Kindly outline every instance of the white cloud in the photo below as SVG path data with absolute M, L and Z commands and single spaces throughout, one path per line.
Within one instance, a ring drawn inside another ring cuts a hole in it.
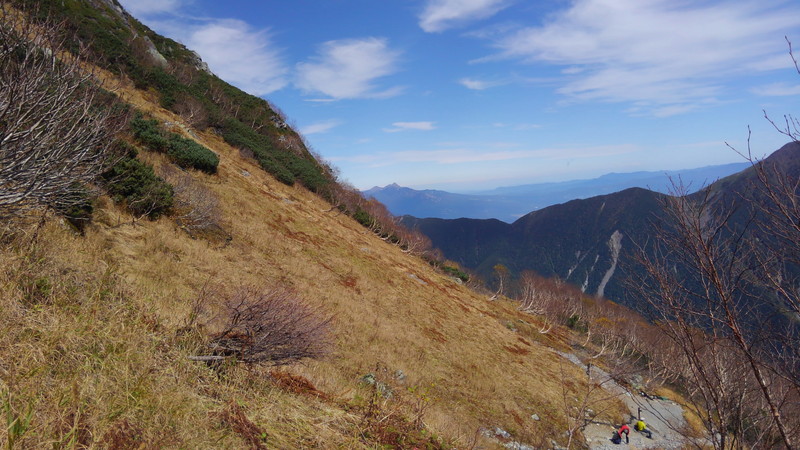
M 564 81 L 558 91 L 570 99 L 588 101 L 633 102 L 639 111 L 649 109 L 650 113 L 662 115 L 676 114 L 711 103 L 724 94 L 731 77 L 744 76 L 758 70 L 769 70 L 790 65 L 783 36 L 800 26 L 800 8 L 793 2 L 778 0 L 727 0 L 698 2 L 666 0 L 574 0 L 569 8 L 551 16 L 544 25 L 513 31 L 495 41 L 501 53 L 482 61 L 490 61 L 498 57 L 518 59 L 531 63 L 543 63 L 563 66 Z M 782 53 L 784 64 L 775 64 Z
M 389 48 L 385 39 L 375 38 L 364 38 L 329 41 L 322 44 L 317 55 L 311 61 L 297 64 L 297 70 L 295 83 L 297 87 L 307 92 L 318 92 L 335 99 L 374 98 L 386 98 L 398 95 L 402 90 L 401 86 L 381 90 L 375 84 L 376 79 L 395 73 L 397 69 L 398 52 Z
M 342 124 L 343 123 L 339 120 L 334 119 L 321 122 L 314 123 L 301 128 L 300 132 L 304 135 L 308 135 L 324 133 Z
M 183 13 L 180 9 L 194 0 L 121 0 L 122 5 L 135 15 L 154 16 L 146 23 L 159 33 L 177 40 L 199 54 L 213 72 L 221 78 L 247 92 L 255 95 L 262 96 L 283 88 L 288 84 L 288 68 L 284 61 L 282 52 L 273 42 L 268 29 L 255 29 L 246 22 L 238 19 L 214 19 L 193 17 Z
M 185 2 L 184 0 L 120 0 L 120 3 L 128 12 L 136 17 L 140 17 L 148 15 L 176 12 Z
M 436 129 L 435 123 L 428 121 L 420 121 L 418 122 L 395 122 L 391 125 L 395 128 L 384 128 L 383 131 L 392 133 L 397 132 L 411 130 L 428 131 Z
M 762 96 L 789 96 L 800 95 L 800 85 L 792 85 L 785 83 L 773 83 L 771 84 L 765 85 L 754 88 L 751 90 L 754 94 Z
M 483 19 L 490 17 L 509 5 L 509 0 L 428 0 L 427 4 L 419 17 L 419 24 L 422 29 L 427 32 L 440 32 L 469 21 Z
M 211 21 L 197 26 L 185 26 L 183 31 L 176 31 L 186 46 L 198 52 L 213 72 L 221 78 L 254 95 L 265 95 L 285 87 L 288 83 L 288 69 L 279 50 L 272 41 L 268 30 L 254 30 L 245 22 L 233 19 L 223 19 Z
M 469 78 L 463 78 L 459 80 L 458 79 L 458 83 L 469 89 L 474 90 L 484 90 L 493 87 L 500 86 L 507 83 L 499 81 L 490 81 L 480 80 Z

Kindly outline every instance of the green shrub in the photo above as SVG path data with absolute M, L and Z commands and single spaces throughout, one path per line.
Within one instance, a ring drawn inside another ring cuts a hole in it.
M 295 181 L 294 175 L 271 155 L 260 156 L 256 155 L 256 159 L 265 171 L 266 171 L 275 177 L 278 181 L 287 185 L 293 185 Z
M 148 71 L 145 75 L 148 85 L 152 86 L 160 93 L 160 102 L 161 106 L 167 109 L 171 109 L 175 105 L 179 93 L 185 90 L 184 86 L 180 83 L 176 77 L 166 72 L 160 67 L 154 67 Z
M 87 188 L 78 183 L 74 183 L 70 188 L 69 192 L 64 195 L 55 206 L 55 210 L 60 214 L 64 216 L 67 221 L 80 232 L 83 233 L 86 226 L 91 222 L 93 211 L 93 196 Z
M 447 274 L 453 276 L 465 282 L 469 281 L 470 278 L 469 275 L 456 267 L 444 265 L 441 269 Z
M 177 134 L 163 131 L 156 119 L 146 119 L 140 113 L 131 121 L 131 130 L 135 138 L 142 144 L 151 150 L 165 153 L 179 166 L 185 168 L 194 168 L 211 174 L 216 173 L 220 158 L 212 151 L 192 140 L 184 138 Z
M 588 331 L 588 324 L 584 319 L 583 321 L 578 314 L 574 314 L 568 318 L 566 324 L 568 328 L 575 330 L 579 332 L 584 333 Z
M 319 193 L 332 182 L 319 163 L 314 160 L 309 156 L 305 157 L 290 151 L 278 149 L 274 146 L 272 138 L 258 133 L 234 118 L 230 118 L 223 123 L 222 137 L 233 146 L 252 151 L 262 168 L 284 184 L 291 185 L 298 181 L 311 191 Z
M 168 148 L 168 141 L 161 129 L 156 119 L 146 119 L 140 112 L 131 121 L 130 125 L 134 138 L 151 150 L 159 152 L 165 152 Z
M 369 228 L 374 224 L 374 219 L 370 216 L 368 212 L 363 209 L 359 207 L 352 215 L 355 220 L 363 226 Z
M 212 151 L 192 140 L 184 138 L 171 132 L 168 142 L 167 153 L 180 167 L 189 168 L 194 168 L 210 174 L 216 173 L 219 162 L 219 157 Z
M 122 158 L 103 175 L 108 190 L 116 202 L 125 202 L 129 210 L 135 215 L 148 216 L 151 220 L 169 212 L 173 204 L 173 187 L 156 175 L 151 167 L 133 158 L 127 156 Z

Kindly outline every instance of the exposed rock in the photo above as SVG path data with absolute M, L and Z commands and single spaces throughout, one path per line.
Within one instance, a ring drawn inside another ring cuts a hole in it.
M 510 433 L 499 427 L 494 428 L 494 435 L 501 438 L 506 439 L 511 439 L 511 437 Z
M 374 374 L 369 373 L 361 377 L 362 383 L 370 386 L 374 386 L 378 393 L 383 397 L 388 399 L 392 397 L 393 393 L 391 387 L 384 383 L 378 380 Z
M 515 450 L 534 450 L 534 447 L 514 441 L 511 442 L 503 444 L 505 448 Z
M 191 50 L 190 51 L 193 57 L 193 63 L 195 68 L 211 75 L 213 75 L 213 73 L 210 69 L 206 62 L 203 61 L 199 55 L 199 54 Z
M 288 124 L 280 118 L 276 116 L 274 117 L 273 117 L 272 121 L 275 127 L 279 129 L 288 129 L 290 128 Z
M 603 297 L 605 289 L 605 287 L 613 275 L 617 266 L 619 259 L 620 251 L 622 247 L 622 240 L 623 236 L 619 230 L 615 230 L 612 234 L 607 244 L 611 252 L 612 263 L 611 266 L 605 274 L 597 290 L 597 297 Z
M 166 68 L 169 64 L 167 60 L 156 48 L 152 41 L 146 36 L 142 36 L 142 38 L 146 44 L 147 48 L 147 53 L 150 59 L 150 63 L 154 65 L 162 68 Z
M 425 281 L 419 278 L 417 275 L 413 274 L 408 274 L 409 278 L 410 278 L 414 280 L 423 285 L 427 285 L 429 284 Z

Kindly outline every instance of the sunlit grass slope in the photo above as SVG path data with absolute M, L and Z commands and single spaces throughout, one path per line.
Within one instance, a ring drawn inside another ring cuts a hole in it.
M 565 442 L 565 386 L 579 391 L 586 376 L 551 351 L 567 349 L 562 329 L 539 335 L 535 317 L 519 313 L 511 302 L 488 300 L 433 269 L 427 263 L 382 240 L 305 189 L 281 184 L 213 133 L 189 133 L 178 117 L 148 102 L 150 95 L 114 82 L 121 97 L 189 137 L 193 136 L 221 156 L 217 175 L 190 172 L 195 182 L 205 186 L 220 200 L 222 225 L 232 239 L 193 239 L 169 217 L 157 221 L 135 220 L 105 198 L 99 200 L 93 224 L 82 238 L 57 219 L 49 219 L 33 241 L 33 230 L 22 232 L 0 253 L 0 390 L 3 408 L 12 427 L 0 427 L 0 439 L 26 447 L 199 448 L 325 448 L 378 447 L 391 437 L 396 442 L 438 442 L 445 446 L 498 445 L 479 430 L 500 427 L 530 445 L 550 445 L 550 438 Z M 187 329 L 193 306 L 204 293 L 212 304 L 242 287 L 286 287 L 333 318 L 333 345 L 327 358 L 282 369 L 299 380 L 304 377 L 318 389 L 297 389 L 267 368 L 235 366 L 215 368 L 187 359 L 200 351 L 202 328 Z M 142 153 L 140 157 L 158 167 L 168 163 L 161 155 Z M 393 435 L 424 427 L 405 441 Z M 371 372 L 382 392 L 362 381 Z

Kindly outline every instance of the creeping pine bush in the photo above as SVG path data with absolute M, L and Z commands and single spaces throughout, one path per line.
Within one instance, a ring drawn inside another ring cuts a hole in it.
M 216 173 L 220 158 L 212 151 L 192 140 L 184 138 L 177 134 L 163 131 L 155 119 L 146 119 L 139 113 L 131 122 L 131 129 L 135 138 L 142 144 L 153 151 L 165 153 L 180 167 L 197 169 L 210 174 Z
M 55 205 L 55 210 L 64 216 L 66 220 L 80 232 L 83 233 L 86 227 L 92 221 L 94 194 L 86 187 L 78 183 L 73 183 L 68 191 L 64 195 Z
M 156 175 L 151 167 L 139 161 L 130 155 L 121 158 L 118 162 L 102 175 L 106 182 L 107 189 L 116 202 L 125 202 L 130 211 L 136 215 L 147 216 L 151 219 L 155 219 L 164 214 L 168 213 L 173 204 L 173 187 Z
M 188 168 L 194 168 L 210 174 L 216 173 L 219 162 L 219 157 L 213 152 L 192 140 L 184 138 L 171 132 L 168 142 L 167 154 L 181 167 Z
M 292 185 L 299 180 L 305 187 L 314 192 L 321 192 L 331 181 L 326 175 L 322 167 L 314 159 L 275 147 L 272 138 L 258 133 L 235 118 L 230 118 L 223 123 L 222 135 L 226 142 L 236 147 L 251 151 L 264 170 L 271 174 L 279 181 L 288 185 Z
M 468 282 L 470 278 L 469 275 L 458 268 L 453 266 L 443 265 L 442 270 L 447 274 L 454 277 L 458 278 L 464 282 Z
M 133 135 L 139 142 L 153 151 L 162 152 L 167 152 L 168 141 L 162 132 L 158 123 L 155 119 L 147 119 L 140 113 L 131 121 L 130 125 Z

